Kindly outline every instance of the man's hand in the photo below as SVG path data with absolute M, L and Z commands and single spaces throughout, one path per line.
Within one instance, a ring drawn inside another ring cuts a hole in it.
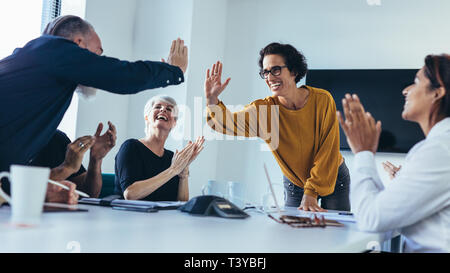
M 316 212 L 325 212 L 328 211 L 322 208 L 318 205 L 317 198 L 304 194 L 299 208 L 298 209 L 300 210 Z
M 103 124 L 99 122 L 95 135 L 94 134 L 95 139 L 95 143 L 91 146 L 90 156 L 91 160 L 96 160 L 98 161 L 103 159 L 106 155 L 115 145 L 117 137 L 116 127 L 108 120 L 109 129 L 102 135 L 100 135 L 103 129 Z
M 76 186 L 77 185 L 73 183 L 68 181 L 60 181 L 61 184 L 68 186 L 71 190 L 67 190 L 60 187 L 59 186 L 48 183 L 48 185 L 46 195 L 46 202 L 66 203 L 70 205 L 73 205 L 78 203 L 78 199 L 79 195 L 75 192 Z
M 183 74 L 186 72 L 188 63 L 188 50 L 186 46 L 184 45 L 184 41 L 179 38 L 178 39 L 173 41 L 171 47 L 169 55 L 167 61 L 168 64 L 180 67 L 180 68 L 183 72 Z M 163 59 L 161 59 L 162 62 L 167 62 Z
M 77 139 L 73 142 L 69 144 L 68 143 L 65 159 L 62 165 L 63 167 L 68 169 L 72 174 L 76 172 L 80 169 L 85 152 L 95 143 L 95 138 L 91 136 L 84 136 Z

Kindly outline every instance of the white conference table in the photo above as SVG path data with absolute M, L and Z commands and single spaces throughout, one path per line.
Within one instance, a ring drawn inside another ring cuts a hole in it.
M 115 210 L 109 207 L 79 205 L 80 208 L 87 208 L 89 212 L 52 212 L 43 214 L 41 224 L 35 227 L 20 228 L 12 226 L 9 222 L 10 214 L 10 206 L 0 207 L 0 252 L 15 253 L 66 253 L 70 252 L 95 253 L 129 253 L 272 253 L 331 252 L 362 252 L 375 244 L 383 246 L 384 234 L 360 232 L 354 223 L 346 222 L 344 227 L 308 228 L 294 228 L 274 221 L 264 214 L 251 210 L 247 211 L 251 216 L 246 219 L 229 219 L 214 217 L 193 216 L 177 210 L 169 210 L 149 213 Z

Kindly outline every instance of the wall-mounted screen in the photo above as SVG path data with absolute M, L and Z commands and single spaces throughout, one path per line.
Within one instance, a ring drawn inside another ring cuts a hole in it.
M 308 71 L 306 78 L 306 84 L 310 86 L 324 89 L 330 92 L 335 100 L 337 109 L 342 112 L 342 99 L 346 93 L 356 93 L 361 100 L 366 110 L 371 113 L 376 120 L 381 120 L 382 124 L 382 132 L 380 138 L 378 152 L 385 152 L 406 153 L 414 145 L 418 142 L 424 139 L 424 135 L 418 124 L 416 123 L 403 120 L 401 116 L 405 100 L 402 91 L 405 87 L 413 83 L 418 69 L 344 70 L 317 70 L 313 69 Z M 340 127 L 340 143 L 341 149 L 345 150 L 350 149 L 345 136 L 345 135 Z

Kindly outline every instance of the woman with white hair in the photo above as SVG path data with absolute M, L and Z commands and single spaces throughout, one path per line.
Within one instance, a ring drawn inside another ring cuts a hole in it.
M 188 181 L 189 165 L 194 161 L 203 148 L 204 138 L 200 136 L 195 143 L 190 142 L 179 153 L 177 149 L 175 154 L 171 151 L 164 148 L 167 139 L 171 130 L 175 127 L 177 119 L 178 111 L 176 102 L 173 98 L 163 95 L 152 97 L 148 102 L 144 109 L 145 127 L 146 138 L 138 139 L 128 139 L 122 145 L 115 159 L 115 193 L 122 195 L 125 199 L 132 200 L 165 201 L 187 201 L 189 198 Z

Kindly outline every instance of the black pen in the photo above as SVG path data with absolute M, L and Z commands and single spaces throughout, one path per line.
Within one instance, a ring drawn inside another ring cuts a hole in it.
M 111 208 L 118 210 L 136 211 L 139 212 L 148 212 L 146 213 L 153 212 L 157 212 L 158 210 L 152 207 L 148 207 L 130 206 L 114 206 Z

